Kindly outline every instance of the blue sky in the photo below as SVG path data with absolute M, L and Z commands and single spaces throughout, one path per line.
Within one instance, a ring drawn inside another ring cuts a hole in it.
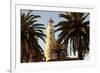
M 45 24 L 46 28 L 48 24 L 48 21 L 51 17 L 54 21 L 54 25 L 58 23 L 60 20 L 61 22 L 61 18 L 59 18 L 59 14 L 62 12 L 56 12 L 52 11 L 54 12 L 50 11 L 33 11 L 33 14 L 38 15 L 42 16 L 40 17 L 42 18 L 39 18 L 37 23 L 40 23 Z M 45 45 L 43 41 L 41 40 L 39 40 L 39 42 L 40 44 L 44 51 L 45 48 Z M 56 39 L 57 37 L 57 36 L 59 32 L 55 34 Z M 46 29 L 44 32 L 46 33 Z
M 37 19 L 38 20 L 37 23 L 41 23 L 45 25 L 47 28 L 48 22 L 48 21 L 51 17 L 54 21 L 54 25 L 58 23 L 58 22 L 63 20 L 63 18 L 61 18 L 60 19 L 59 14 L 64 13 L 59 11 L 58 12 L 52 11 L 39 11 L 35 10 L 35 12 L 33 9 L 33 13 L 32 11 L 33 15 L 40 15 L 42 17 Z M 45 47 L 45 43 L 43 41 L 39 39 L 39 43 L 40 45 L 43 49 L 44 51 Z M 57 36 L 59 33 L 58 31 L 55 35 L 55 36 L 57 40 Z M 27 13 L 28 10 L 24 10 L 21 12 Z M 86 20 L 89 20 L 89 18 L 88 16 Z M 46 30 L 43 32 L 46 33 Z
M 42 18 L 38 19 L 38 22 L 41 23 L 45 24 L 46 27 L 48 23 L 48 21 L 51 17 L 53 19 L 55 24 L 56 24 L 62 19 L 58 17 L 60 16 L 58 15 L 62 12 L 54 12 L 50 11 L 52 12 L 48 11 L 33 11 L 33 14 L 36 15 L 40 15 L 41 17 Z

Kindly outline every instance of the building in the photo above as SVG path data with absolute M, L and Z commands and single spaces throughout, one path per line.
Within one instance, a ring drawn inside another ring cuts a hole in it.
M 56 42 L 55 38 L 54 29 L 53 27 L 54 21 L 50 18 L 48 22 L 48 26 L 46 32 L 46 43 L 45 54 L 46 62 L 55 60 L 56 59 L 56 55 L 53 50 L 56 49 Z

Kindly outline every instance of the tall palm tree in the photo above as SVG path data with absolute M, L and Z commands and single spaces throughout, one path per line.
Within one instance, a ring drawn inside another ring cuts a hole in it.
M 37 18 L 41 18 L 40 17 L 39 15 L 33 15 L 31 10 L 29 11 L 25 13 L 26 12 L 21 12 L 21 62 L 33 62 L 37 61 L 36 62 L 45 60 L 44 59 L 44 53 L 38 41 L 38 39 L 42 39 L 45 43 L 45 33 L 44 35 L 43 31 L 45 28 L 44 29 L 44 24 L 36 23 L 37 22 Z
M 58 36 L 58 42 L 62 45 L 66 45 L 67 49 L 68 47 L 69 42 L 70 44 L 70 48 L 71 54 L 73 51 L 74 56 L 78 50 L 78 58 L 79 60 L 83 60 L 85 57 L 87 53 L 88 55 L 89 51 L 89 28 L 90 30 L 89 24 L 89 20 L 87 20 L 87 18 L 89 15 L 89 13 L 85 13 L 71 12 L 66 12 L 58 15 L 62 18 L 64 18 L 64 20 L 59 22 L 57 25 L 54 26 L 58 28 L 57 29 L 55 32 L 60 31 L 60 34 Z

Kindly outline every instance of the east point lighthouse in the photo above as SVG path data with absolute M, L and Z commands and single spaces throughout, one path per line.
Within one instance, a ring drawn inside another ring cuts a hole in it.
M 54 29 L 53 24 L 54 26 L 54 21 L 50 18 L 48 22 L 48 26 L 46 32 L 46 43 L 45 54 L 46 62 L 55 60 L 56 59 L 56 55 L 53 50 L 56 49 L 56 43 Z

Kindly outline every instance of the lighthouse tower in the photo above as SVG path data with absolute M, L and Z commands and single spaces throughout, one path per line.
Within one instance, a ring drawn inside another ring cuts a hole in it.
M 55 60 L 56 58 L 56 56 L 54 52 L 53 51 L 55 48 L 56 50 L 56 42 L 55 38 L 54 29 L 53 27 L 54 21 L 50 18 L 48 22 L 48 26 L 46 32 L 46 45 L 45 52 L 46 62 Z

